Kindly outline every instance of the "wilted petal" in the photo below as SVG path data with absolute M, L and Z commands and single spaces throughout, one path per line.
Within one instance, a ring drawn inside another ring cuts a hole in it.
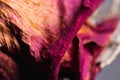
M 104 22 L 96 26 L 97 27 L 90 26 L 90 24 L 87 24 L 87 23 L 83 25 L 83 26 L 78 33 L 78 37 L 80 41 L 79 47 L 80 49 L 80 72 L 81 80 L 93 80 L 97 72 L 99 71 L 100 67 L 100 63 L 97 63 L 97 59 L 100 54 L 109 43 L 111 34 L 112 34 L 116 27 L 118 22 L 118 19 L 113 19 L 105 21 Z

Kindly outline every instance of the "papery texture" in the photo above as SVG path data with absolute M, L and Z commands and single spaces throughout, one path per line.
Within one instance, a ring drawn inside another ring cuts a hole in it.
M 91 20 L 91 24 L 94 25 L 99 24 L 105 20 L 108 20 L 114 18 L 118 18 L 120 21 L 120 11 L 119 9 L 120 5 L 120 1 L 118 0 L 105 0 L 101 5 L 94 13 L 89 19 Z M 116 58 L 119 53 L 120 53 L 119 48 L 119 41 L 120 43 L 119 38 L 119 27 L 120 27 L 118 24 L 117 27 L 115 31 L 112 35 L 110 39 L 109 45 L 106 46 L 106 48 L 101 54 L 98 59 L 98 62 L 101 62 L 100 66 L 103 68 L 104 67 L 112 63 Z
M 113 19 L 105 21 L 104 22 L 96 26 L 91 26 L 90 22 L 87 21 L 78 32 L 76 36 L 73 40 L 71 44 L 67 50 L 63 58 L 62 58 L 60 74 L 61 77 L 69 77 L 70 79 L 74 79 L 79 80 L 77 79 L 84 80 L 94 80 L 95 77 L 98 72 L 100 72 L 101 67 L 100 66 L 101 63 L 99 62 L 97 62 L 98 57 L 100 56 L 102 51 L 104 50 L 107 45 L 109 45 L 110 38 L 116 28 L 116 27 L 118 23 L 118 19 Z
M 113 19 L 105 21 L 104 22 L 98 25 L 96 26 L 98 27 L 92 27 L 91 25 L 91 27 L 87 24 L 85 24 L 80 31 L 79 33 L 78 31 L 78 37 L 81 42 L 79 46 L 80 46 L 80 66 L 81 76 L 81 80 L 94 80 L 94 78 L 97 72 L 99 71 L 100 67 L 100 63 L 97 62 L 97 59 L 106 46 L 109 45 L 110 38 L 112 34 L 116 28 L 118 23 L 118 19 Z
M 78 31 L 87 18 L 90 16 L 99 5 L 102 1 L 103 0 L 76 0 L 72 1 L 68 0 L 52 0 L 54 1 L 48 0 L 42 0 L 38 1 L 30 0 L 31 1 L 23 0 L 1 0 L 0 3 L 0 35 L 1 45 L 2 45 L 0 50 L 5 53 L 11 56 L 23 69 L 24 70 L 23 64 L 29 68 L 25 68 L 28 72 L 26 73 L 29 73 L 31 78 L 27 78 L 29 80 L 33 78 L 32 76 L 38 77 L 39 76 L 45 79 L 53 80 L 57 80 L 60 68 L 61 61 L 65 53 L 69 46 L 72 41 L 74 45 L 70 48 L 75 52 L 75 50 L 74 46 L 76 46 L 76 40 L 80 40 L 79 46 L 77 46 L 77 48 L 79 47 L 83 51 L 79 57 L 78 55 L 78 64 L 72 69 L 78 68 L 75 76 L 76 76 L 76 80 L 80 80 L 80 79 L 84 80 L 84 76 L 89 78 L 87 71 L 87 69 L 90 69 L 90 64 L 92 63 L 87 62 L 86 64 L 86 60 L 91 60 L 90 57 L 89 51 L 85 49 L 84 51 L 84 49 L 82 37 L 77 37 L 75 40 L 75 44 L 73 39 L 74 39 Z M 83 68 L 81 72 L 81 67 L 79 70 L 78 66 L 85 68 L 86 66 L 86 70 L 85 72 Z M 75 57 L 77 56 L 77 52 L 76 54 L 72 54 L 72 55 L 76 55 Z M 69 4 L 67 3 L 76 3 L 74 4 Z M 71 61 L 76 62 L 74 59 Z M 30 67 L 31 71 L 28 71 Z M 81 56 L 83 53 L 83 57 Z M 85 57 L 86 55 L 86 59 L 85 61 Z M 35 75 L 34 73 L 35 71 L 36 73 Z M 38 72 L 39 75 L 37 75 Z
M 76 34 L 77 32 L 80 28 L 89 15 L 93 12 L 100 2 L 98 1 L 91 1 L 90 7 L 89 7 L 85 5 L 81 6 L 80 10 L 78 11 L 78 15 L 77 19 L 73 25 L 68 27 L 63 30 L 58 41 L 57 41 L 55 45 L 53 45 L 50 49 L 50 54 L 52 58 L 52 65 L 53 73 L 52 74 L 54 79 L 56 77 L 56 73 L 57 75 L 59 71 L 60 62 L 68 46 Z

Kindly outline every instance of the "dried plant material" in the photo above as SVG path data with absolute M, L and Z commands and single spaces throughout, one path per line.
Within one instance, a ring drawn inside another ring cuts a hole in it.
M 98 70 L 99 70 L 98 65 L 96 68 L 96 62 L 94 62 L 96 59 L 96 54 L 94 56 L 94 47 L 96 52 L 96 47 L 98 50 L 97 54 L 98 52 L 99 54 L 99 48 L 101 52 L 101 43 L 107 41 L 105 40 L 100 40 L 96 38 L 101 34 L 98 33 L 104 31 L 103 27 L 102 28 L 91 29 L 92 36 L 83 32 L 85 35 L 78 32 L 84 23 L 87 18 L 93 13 L 103 0 L 28 0 L 1 0 L 0 3 L 0 41 L 2 45 L 0 49 L 3 53 L 7 54 L 11 57 L 18 63 L 20 68 L 22 68 L 20 72 L 25 71 L 25 80 L 34 80 L 38 79 L 51 80 L 57 80 L 63 76 L 62 74 L 59 76 L 63 62 L 65 61 L 64 54 L 69 53 L 70 50 L 71 56 L 69 56 L 73 58 L 68 59 L 68 63 L 70 59 L 71 73 L 75 75 L 74 76 L 73 78 L 69 76 L 69 78 L 79 80 L 87 80 L 91 79 L 92 80 Z M 92 45 L 93 48 L 89 47 L 91 40 L 95 41 L 95 45 L 93 42 Z M 108 40 L 108 35 L 104 34 L 100 36 L 103 37 L 107 37 Z M 86 39 L 82 36 L 85 36 L 86 34 L 89 40 Z M 98 25 L 100 26 L 105 26 L 106 24 L 104 25 Z M 105 28 L 106 31 L 109 27 Z M 114 26 L 110 28 L 114 29 Z M 95 31 L 99 31 L 96 34 Z M 74 3 L 75 4 L 70 4 L 70 3 Z M 110 30 L 111 32 L 114 30 Z M 65 75 L 63 78 L 66 77 Z M 107 26 L 109 26 L 108 23 Z M 77 47 L 77 52 L 76 50 Z M 90 51 L 93 50 L 92 52 Z M 63 60 L 61 59 L 64 58 Z

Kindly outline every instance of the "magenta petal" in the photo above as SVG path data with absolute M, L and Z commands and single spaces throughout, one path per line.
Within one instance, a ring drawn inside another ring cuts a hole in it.
M 101 0 L 92 0 L 91 3 L 91 4 L 90 8 L 79 8 L 81 9 L 77 12 L 79 13 L 77 19 L 74 24 L 73 26 L 70 26 L 64 29 L 61 33 L 60 37 L 57 41 L 49 50 L 52 62 L 51 67 L 52 71 L 52 75 L 51 75 L 52 77 L 51 78 L 52 80 L 56 80 L 58 79 L 58 75 L 60 64 L 60 62 L 65 52 L 68 47 L 68 46 L 72 41 L 74 37 L 77 33 L 77 32 L 85 21 L 87 17 L 91 14 L 92 14 L 92 13 L 95 9 L 100 4 Z
M 101 24 L 98 25 L 98 27 L 92 28 L 91 28 L 88 26 L 87 25 L 83 27 L 86 27 L 87 30 L 87 27 L 90 31 L 90 34 L 89 32 L 85 32 L 81 34 L 79 33 L 78 32 L 78 37 L 80 41 L 79 47 L 80 49 L 80 73 L 81 79 L 79 80 L 94 80 L 95 75 L 99 72 L 100 69 L 100 65 L 98 64 L 101 64 L 96 62 L 96 61 L 98 57 L 103 50 L 105 46 L 109 44 L 110 35 L 113 33 L 118 23 L 118 19 L 112 19 L 105 21 Z
M 61 61 L 66 51 L 73 40 L 77 34 L 77 33 L 86 20 L 94 11 L 99 5 L 102 1 L 102 0 L 73 0 L 73 2 L 75 1 L 77 5 L 70 5 L 66 8 L 68 4 L 64 5 L 64 1 L 68 1 L 66 0 L 47 0 L 48 2 L 45 2 L 45 0 L 42 1 L 44 2 L 37 2 L 34 0 L 30 1 L 26 1 L 22 0 L 21 1 L 9 0 L 3 0 L 1 1 L 0 2 L 0 26 L 1 28 L 0 37 L 3 43 L 2 48 L 4 52 L 10 55 L 15 58 L 16 62 L 18 62 L 22 67 L 23 69 L 24 67 L 27 69 L 25 70 L 29 75 L 29 70 L 31 71 L 30 75 L 33 75 L 29 77 L 31 77 L 45 75 L 44 79 L 45 78 L 49 77 L 49 80 L 58 80 L 58 76 L 60 67 Z M 85 61 L 83 57 L 87 57 L 88 60 L 90 60 L 89 54 L 83 54 L 83 56 L 79 59 L 83 60 L 81 64 L 83 64 L 83 71 L 79 74 L 83 73 L 84 77 L 87 74 L 82 72 L 86 72 L 88 71 L 84 69 L 84 64 L 89 70 L 90 66 L 90 63 Z M 90 53 L 85 49 L 83 49 L 84 53 Z M 53 3 L 48 3 L 50 2 L 48 1 L 53 1 Z M 66 16 L 69 17 L 69 16 L 72 18 L 66 18 Z M 52 15 L 48 15 L 52 13 L 54 13 Z M 81 43 L 83 47 L 84 47 L 83 43 Z M 64 8 L 69 9 L 69 10 L 64 10 L 66 9 Z M 52 18 L 56 18 L 54 19 L 52 21 Z M 79 71 L 79 67 L 77 70 Z M 37 73 L 38 71 L 38 75 L 36 75 Z M 81 46 L 80 49 L 82 49 Z M 71 7 L 70 9 L 68 8 Z M 57 21 L 54 20 L 59 20 Z M 70 14 L 69 13 L 70 10 Z

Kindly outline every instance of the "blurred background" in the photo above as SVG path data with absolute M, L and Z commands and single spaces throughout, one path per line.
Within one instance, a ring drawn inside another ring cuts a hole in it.
M 116 59 L 109 65 L 103 68 L 100 73 L 98 73 L 95 80 L 120 80 L 120 55 L 118 55 Z
M 93 26 L 94 25 L 98 24 L 104 21 L 105 20 L 112 18 L 118 18 L 119 20 L 119 24 L 115 32 L 112 36 L 111 38 L 111 42 L 110 43 L 112 44 L 110 49 L 109 45 L 108 47 L 104 53 L 105 54 L 107 55 L 101 57 L 100 60 L 101 58 L 100 62 L 103 62 L 103 65 L 101 72 L 97 74 L 97 75 L 95 80 L 120 80 L 120 46 L 119 48 L 120 42 L 120 0 L 105 0 L 101 5 L 96 11 L 90 18 L 92 22 Z M 112 57 L 110 60 L 109 57 L 110 59 L 109 55 L 113 56 Z M 106 57 L 108 58 L 108 62 L 107 59 L 103 59 Z M 105 60 L 106 63 L 104 63 Z M 118 45 L 115 45 L 116 44 Z

